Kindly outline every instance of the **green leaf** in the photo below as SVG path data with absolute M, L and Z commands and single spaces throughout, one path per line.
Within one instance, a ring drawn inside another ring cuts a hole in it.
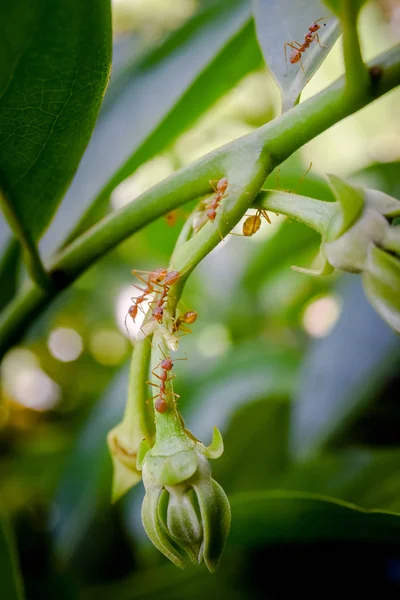
M 24 596 L 23 585 L 18 563 L 14 538 L 9 524 L 5 517 L 0 510 L 0 585 L 1 597 L 5 600 L 23 600 Z
M 365 291 L 371 303 L 384 320 L 398 333 L 400 333 L 400 260 L 390 254 L 371 244 L 368 254 L 367 268 L 362 278 Z
M 312 0 L 295 6 L 291 0 L 254 0 L 254 8 L 258 39 L 266 62 L 282 92 L 282 105 L 284 111 L 290 108 L 298 102 L 302 90 L 317 70 L 332 48 L 340 33 L 340 28 L 337 20 L 333 18 L 319 0 Z M 296 46 L 295 41 L 302 44 L 309 28 L 316 20 L 321 27 L 319 31 L 321 46 L 314 40 L 301 56 L 301 61 L 291 64 L 290 56 L 297 51 L 290 46 L 285 46 L 286 42 Z
M 324 496 L 303 492 L 261 491 L 237 494 L 230 497 L 232 513 L 232 526 L 229 540 L 232 545 L 253 546 L 290 541 L 335 540 L 359 540 L 400 543 L 400 515 L 395 513 L 364 510 L 357 506 Z
M 304 463 L 292 465 L 278 480 L 274 480 L 272 487 L 287 490 L 298 490 L 332 496 L 358 505 L 365 509 L 372 509 L 400 511 L 400 502 L 399 498 L 400 482 L 398 475 L 398 467 L 400 459 L 400 450 L 395 448 L 391 449 L 373 450 L 366 448 L 358 448 L 347 450 L 341 450 L 334 453 L 324 454 L 315 459 Z
M 248 73 L 260 67 L 262 62 L 247 4 L 244 0 L 223 0 L 203 9 L 159 47 L 142 59 L 133 61 L 115 82 L 106 98 L 106 108 L 100 119 L 91 144 L 83 160 L 81 169 L 66 199 L 79 197 L 79 203 L 91 203 L 81 220 L 68 237 L 68 242 L 97 221 L 107 208 L 111 192 L 141 165 L 167 148 L 212 105 Z M 110 145 L 114 145 L 113 153 L 108 152 Z M 107 103 L 109 94 L 112 99 Z M 135 111 L 131 108 L 134 103 Z
M 117 424 L 121 418 L 124 408 L 128 378 L 128 370 L 122 369 L 116 376 L 111 384 L 94 408 L 86 424 L 79 436 L 68 460 L 56 493 L 54 500 L 59 512 L 59 518 L 52 532 L 56 551 L 62 561 L 69 561 L 77 550 L 81 541 L 85 536 L 93 522 L 97 510 L 111 503 L 111 486 L 112 482 L 111 465 L 106 439 L 109 429 Z
M 293 455 L 296 459 L 302 459 L 317 452 L 356 419 L 360 412 L 384 384 L 389 373 L 393 371 L 399 359 L 399 346 L 397 337 L 375 312 L 366 299 L 359 280 L 351 280 L 342 291 L 343 311 L 333 331 L 325 338 L 314 342 L 310 347 L 303 364 L 297 393 L 294 401 L 291 421 L 290 442 Z
M 341 210 L 337 212 L 336 216 L 332 218 L 329 229 L 326 236 L 326 241 L 332 241 L 336 239 L 348 230 L 355 222 L 362 213 L 364 206 L 364 200 L 365 194 L 364 190 L 352 186 L 342 179 L 333 175 L 328 175 L 329 183 Z
M 239 408 L 234 414 L 224 434 L 225 446 L 225 451 L 222 457 L 213 467 L 214 476 L 219 482 L 228 494 L 241 490 L 256 489 L 262 489 L 272 484 L 288 466 L 288 427 L 290 404 L 287 398 L 267 397 L 265 399 L 256 401 Z
M 22 230 L 27 238 L 38 239 L 48 225 L 75 172 L 91 134 L 109 76 L 111 31 L 110 20 L 110 4 L 108 0 L 95 0 L 89 3 L 78 0 L 66 0 L 62 2 L 17 0 L 11 4 L 3 2 L 0 8 L 1 45 L 0 100 L 0 188 L 4 189 L 3 207 L 10 224 L 17 232 Z
M 250 292 L 255 293 L 263 283 L 281 269 L 285 267 L 289 269 L 295 260 L 299 261 L 302 253 L 315 253 L 319 247 L 321 238 L 316 232 L 300 223 L 286 219 L 276 231 L 275 235 L 270 237 L 258 248 L 249 262 L 245 275 L 241 284 L 243 287 L 248 288 Z

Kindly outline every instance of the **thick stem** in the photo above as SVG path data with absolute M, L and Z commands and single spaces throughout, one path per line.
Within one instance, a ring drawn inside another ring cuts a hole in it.
M 347 93 L 356 95 L 362 92 L 368 85 L 369 78 L 368 73 L 368 69 L 362 57 L 357 28 L 359 12 L 358 8 L 352 0 L 343 0 L 340 18 L 343 32 L 343 49 L 346 77 L 346 87 Z
M 138 445 L 144 437 L 150 441 L 154 434 L 154 429 L 150 411 L 147 402 L 148 394 L 148 390 L 146 382 L 149 371 L 150 358 L 151 354 L 151 346 L 148 339 L 137 341 L 133 350 L 130 368 L 128 390 L 128 394 L 123 421 L 124 429 L 131 440 L 135 440 Z
M 62 252 L 52 263 L 51 268 L 55 284 L 53 288 L 41 290 L 33 285 L 7 307 L 0 320 L 0 356 L 22 336 L 35 317 L 50 301 L 111 249 L 150 222 L 193 198 L 210 192 L 208 180 L 225 176 L 231 162 L 239 172 L 241 158 L 247 156 L 247 160 L 258 156 L 264 163 L 265 171 L 283 161 L 304 144 L 340 120 L 355 112 L 400 83 L 400 44 L 376 59 L 370 67 L 370 84 L 353 97 L 346 92 L 344 79 L 340 80 L 319 94 L 295 107 L 262 128 L 215 151 L 157 185 L 127 206 L 104 219 Z M 195 241 L 198 236 L 212 235 L 209 244 L 211 250 L 219 236 L 218 230 L 211 231 L 211 224 L 207 224 L 189 243 L 193 243 L 193 249 L 199 250 L 196 260 L 200 259 L 204 248 L 203 240 Z M 246 182 L 247 187 L 252 188 L 248 199 L 249 203 L 263 183 L 259 179 L 260 170 L 252 174 L 257 182 Z M 240 217 L 240 212 L 246 205 L 242 198 L 236 197 L 240 204 L 239 209 L 229 204 L 225 207 L 233 220 Z M 218 224 L 222 233 L 227 232 L 225 222 L 221 219 Z M 180 255 L 179 262 L 185 263 L 184 256 Z
M 46 271 L 39 255 L 38 249 L 30 235 L 26 230 L 18 215 L 12 202 L 4 190 L 0 190 L 0 203 L 7 218 L 11 225 L 13 230 L 23 249 L 23 259 L 28 272 L 33 282 L 42 289 L 46 289 L 52 287 L 52 281 L 49 275 Z
M 319 232 L 323 236 L 329 223 L 338 210 L 337 203 L 326 202 L 288 192 L 280 192 L 272 190 L 263 190 L 257 197 L 254 208 L 260 208 L 289 216 L 294 218 Z

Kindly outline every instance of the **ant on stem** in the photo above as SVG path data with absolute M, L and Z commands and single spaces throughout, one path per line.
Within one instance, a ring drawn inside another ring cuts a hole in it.
M 317 32 L 321 27 L 318 22 L 328 18 L 329 17 L 323 17 L 313 22 L 309 27 L 308 31 L 304 37 L 304 42 L 301 44 L 294 40 L 291 42 L 287 42 L 284 44 L 285 62 L 287 62 L 287 46 L 293 49 L 292 50 L 289 60 L 291 64 L 296 64 L 294 63 L 300 62 L 301 67 L 304 73 L 304 68 L 302 63 L 301 56 L 310 46 L 313 41 L 316 41 L 321 48 L 327 48 L 327 46 L 321 44 L 319 36 Z M 325 22 L 322 26 L 326 26 Z
M 207 205 L 207 209 L 206 214 L 209 220 L 214 221 L 216 217 L 216 212 L 220 202 L 225 196 L 228 185 L 228 181 L 226 177 L 219 180 L 210 180 L 209 184 L 211 184 L 216 195 L 212 201 Z M 216 181 L 217 185 L 213 186 Z
M 174 333 L 179 330 L 183 331 L 187 333 L 191 333 L 190 329 L 185 327 L 186 324 L 193 324 L 196 320 L 198 315 L 196 311 L 188 311 L 176 318 L 173 327 L 173 331 Z
M 250 237 L 256 233 L 260 229 L 261 225 L 261 216 L 271 225 L 271 221 L 269 215 L 265 209 L 257 209 L 256 214 L 247 216 L 247 217 L 243 224 L 242 234 L 233 234 L 236 235 Z M 312 161 L 306 171 L 302 176 L 299 181 L 298 185 L 300 185 L 311 169 L 312 167 Z M 279 177 L 279 168 L 277 171 L 277 184 L 280 188 Z M 260 191 L 269 191 L 263 189 Z M 291 193 L 291 190 L 286 190 L 290 193 Z
M 160 379 L 160 384 L 158 385 L 149 381 L 147 381 L 148 384 L 158 388 L 159 392 L 154 396 L 151 399 L 157 398 L 155 405 L 155 409 L 160 413 L 165 413 L 168 408 L 168 405 L 165 397 L 164 397 L 166 390 L 166 384 L 168 380 L 168 374 L 172 369 L 174 363 L 171 358 L 165 355 L 161 348 L 160 349 L 164 357 L 156 367 L 152 370 L 152 374 L 157 378 Z M 155 371 L 161 365 L 161 375 L 158 375 Z M 173 395 L 179 399 L 179 395 L 173 392 Z M 186 360 L 186 358 L 182 358 L 178 359 L 175 359 L 175 361 L 180 360 Z
M 180 271 L 170 271 L 166 273 L 163 283 L 158 284 L 164 287 L 160 297 L 156 302 L 156 308 L 152 311 L 152 315 L 155 320 L 159 323 L 161 323 L 163 318 L 164 308 L 163 306 L 171 286 L 176 283 L 181 275 Z
M 133 286 L 142 291 L 141 295 L 134 299 L 134 304 L 131 305 L 128 310 L 128 314 L 134 321 L 137 316 L 138 310 L 143 302 L 146 301 L 148 296 L 155 291 L 154 288 L 155 285 L 160 285 L 162 281 L 166 278 L 168 271 L 166 268 L 159 268 L 158 270 L 152 271 L 132 270 L 132 273 L 136 275 L 136 277 L 146 285 L 145 289 L 135 285 Z M 147 280 L 137 273 L 144 273 L 148 274 Z

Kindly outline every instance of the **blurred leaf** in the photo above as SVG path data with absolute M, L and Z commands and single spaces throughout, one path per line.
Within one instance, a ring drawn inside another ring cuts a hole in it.
M 0 9 L 1 36 L 0 109 L 1 132 L 0 139 L 1 185 L 4 191 L 4 210 L 12 227 L 23 229 L 27 237 L 38 238 L 48 225 L 77 167 L 85 147 L 90 137 L 109 75 L 111 30 L 110 15 L 110 4 L 108 0 L 95 0 L 89 4 L 76 0 L 67 0 L 61 3 L 18 0 L 11 4 L 3 2 Z
M 0 260 L 0 310 L 2 310 L 14 296 L 17 288 L 18 278 L 18 270 L 20 259 L 20 254 L 21 246 L 15 238 L 9 239 L 9 241 Z
M 303 458 L 316 452 L 353 420 L 384 383 L 387 376 L 399 361 L 399 349 L 398 338 L 373 310 L 365 297 L 359 280 L 348 281 L 349 277 L 344 279 L 347 283 L 343 290 L 343 311 L 333 331 L 326 337 L 313 343 L 310 348 L 303 364 L 298 391 L 293 404 L 290 439 L 292 454 L 297 458 Z
M 333 496 L 347 502 L 355 503 L 365 509 L 387 510 L 400 512 L 399 492 L 400 488 L 400 478 L 398 472 L 398 466 L 400 462 L 400 449 L 378 450 L 371 450 L 362 448 L 321 455 L 316 459 L 296 465 L 286 471 L 279 480 L 274 482 L 276 488 L 288 490 L 299 490 Z
M 391 162 L 387 163 L 379 163 L 373 164 L 349 177 L 349 181 L 352 183 L 373 189 L 378 189 L 396 198 L 400 199 L 400 180 L 398 174 L 400 170 L 400 162 Z
M 225 431 L 228 419 L 238 407 L 247 405 L 262 397 L 287 397 L 292 393 L 297 381 L 298 356 L 296 352 L 290 351 L 284 348 L 270 348 L 261 344 L 249 345 L 238 346 L 221 361 L 215 365 L 214 369 L 207 373 L 201 373 L 201 382 L 192 381 L 192 388 L 197 391 L 192 395 L 187 417 L 188 428 L 194 431 L 195 435 L 204 441 L 208 440 L 212 426 L 217 426 L 221 431 Z
M 54 501 L 57 509 L 58 517 L 53 532 L 57 554 L 64 561 L 69 561 L 91 525 L 96 512 L 103 506 L 111 503 L 111 460 L 109 456 L 106 440 L 107 432 L 121 420 L 126 398 L 127 382 L 127 369 L 119 372 L 87 420 L 87 424 L 79 435 L 64 472 Z
M 0 596 L 6 600 L 23 600 L 24 596 L 23 588 L 23 584 L 19 568 L 15 543 L 10 526 L 6 518 L 0 511 Z
M 224 453 L 220 460 L 213 465 L 213 473 L 215 478 L 228 494 L 237 491 L 262 489 L 269 485 L 287 468 L 288 458 L 288 420 L 290 405 L 287 398 L 267 398 L 239 408 L 235 413 L 224 435 Z
M 320 235 L 313 230 L 293 220 L 285 219 L 276 231 L 274 235 L 270 237 L 257 249 L 248 265 L 244 278 L 240 285 L 248 289 L 251 293 L 255 293 L 266 280 L 270 278 L 278 271 L 285 268 L 289 269 L 293 262 L 295 256 L 297 261 L 299 260 L 299 255 L 304 252 L 311 253 L 317 251 L 320 243 Z
M 232 512 L 232 526 L 229 540 L 231 545 L 254 546 L 292 541 L 333 540 L 362 540 L 380 542 L 386 541 L 400 543 L 400 516 L 394 513 L 363 510 L 357 506 L 319 495 L 303 492 L 261 491 L 236 494 L 230 497 Z
M 80 231 L 99 219 L 108 205 L 109 197 L 113 189 L 139 166 L 166 148 L 223 94 L 230 89 L 248 72 L 259 67 L 262 61 L 256 41 L 252 24 L 249 20 L 250 10 L 246 0 L 224 0 L 213 2 L 167 39 L 162 45 L 139 60 L 135 60 L 116 79 L 110 90 L 111 102 L 105 101 L 106 107 L 102 113 L 90 144 L 54 224 L 52 242 L 49 231 L 49 246 L 59 243 L 60 233 L 57 229 L 57 224 L 65 231 L 65 222 L 70 223 L 96 198 L 76 231 Z M 77 210 L 71 210 L 71 202 Z
M 312 77 L 328 54 L 340 34 L 340 27 L 337 20 L 327 14 L 327 10 L 319 0 L 310 0 L 306 2 L 292 4 L 292 0 L 254 0 L 254 9 L 258 39 L 266 62 L 282 92 L 282 101 L 283 111 L 287 110 L 297 103 L 304 87 Z M 291 46 L 285 46 L 286 42 L 297 46 L 294 41 L 302 44 L 310 26 L 317 21 L 321 28 L 318 33 L 322 47 L 314 40 L 309 47 L 301 56 L 301 61 L 292 64 L 289 59 L 292 52 L 296 52 Z M 287 56 L 285 58 L 285 47 Z

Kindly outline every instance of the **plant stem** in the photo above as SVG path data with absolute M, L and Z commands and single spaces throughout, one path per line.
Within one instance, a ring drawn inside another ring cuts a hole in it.
M 0 203 L 7 218 L 10 223 L 15 234 L 23 249 L 23 258 L 28 272 L 33 282 L 43 289 L 51 288 L 52 282 L 50 276 L 46 271 L 39 255 L 38 249 L 30 235 L 26 230 L 18 215 L 12 202 L 5 191 L 0 189 Z
M 359 9 L 352 0 L 343 0 L 340 17 L 341 24 L 343 32 L 343 51 L 346 75 L 346 89 L 348 93 L 357 95 L 363 91 L 368 85 L 369 78 L 368 73 L 368 69 L 362 57 L 357 28 L 359 13 Z
M 128 394 L 123 420 L 124 428 L 130 440 L 134 440 L 138 444 L 145 436 L 147 440 L 151 440 L 154 434 L 154 426 L 151 417 L 150 409 L 146 402 L 148 394 L 148 390 L 146 382 L 148 376 L 151 352 L 151 345 L 149 339 L 145 339 L 136 342 L 132 355 L 129 375 Z
M 293 108 L 280 117 L 256 131 L 212 152 L 188 167 L 176 173 L 152 188 L 129 205 L 105 218 L 83 235 L 56 257 L 51 266 L 51 273 L 54 279 L 54 287 L 42 290 L 35 286 L 30 287 L 7 307 L 0 320 L 0 356 L 22 336 L 33 320 L 50 301 L 104 255 L 128 237 L 155 219 L 192 199 L 211 192 L 208 179 L 222 178 L 231 168 L 240 174 L 240 161 L 244 156 L 248 162 L 257 158 L 264 161 L 265 172 L 283 161 L 304 144 L 340 120 L 350 115 L 393 88 L 400 83 L 400 44 L 376 59 L 370 67 L 370 84 L 352 96 L 347 92 L 343 78 L 319 94 Z M 260 175 L 262 171 L 260 164 L 257 174 L 253 172 L 254 182 L 248 181 L 243 187 L 251 187 L 250 202 L 261 186 Z M 210 235 L 210 223 L 187 243 L 199 244 L 199 259 L 204 248 L 202 239 L 196 240 L 197 236 Z M 232 221 L 240 219 L 240 209 L 246 209 L 246 203 L 240 199 L 241 206 L 237 213 L 232 206 Z M 214 246 L 218 232 L 216 228 L 212 233 L 215 239 L 210 240 L 210 249 Z M 220 220 L 220 226 L 224 233 L 226 225 Z
M 260 208 L 286 215 L 294 218 L 314 229 L 322 235 L 325 234 L 327 225 L 337 211 L 337 203 L 326 202 L 288 192 L 280 192 L 272 190 L 263 190 L 257 197 L 253 208 Z

